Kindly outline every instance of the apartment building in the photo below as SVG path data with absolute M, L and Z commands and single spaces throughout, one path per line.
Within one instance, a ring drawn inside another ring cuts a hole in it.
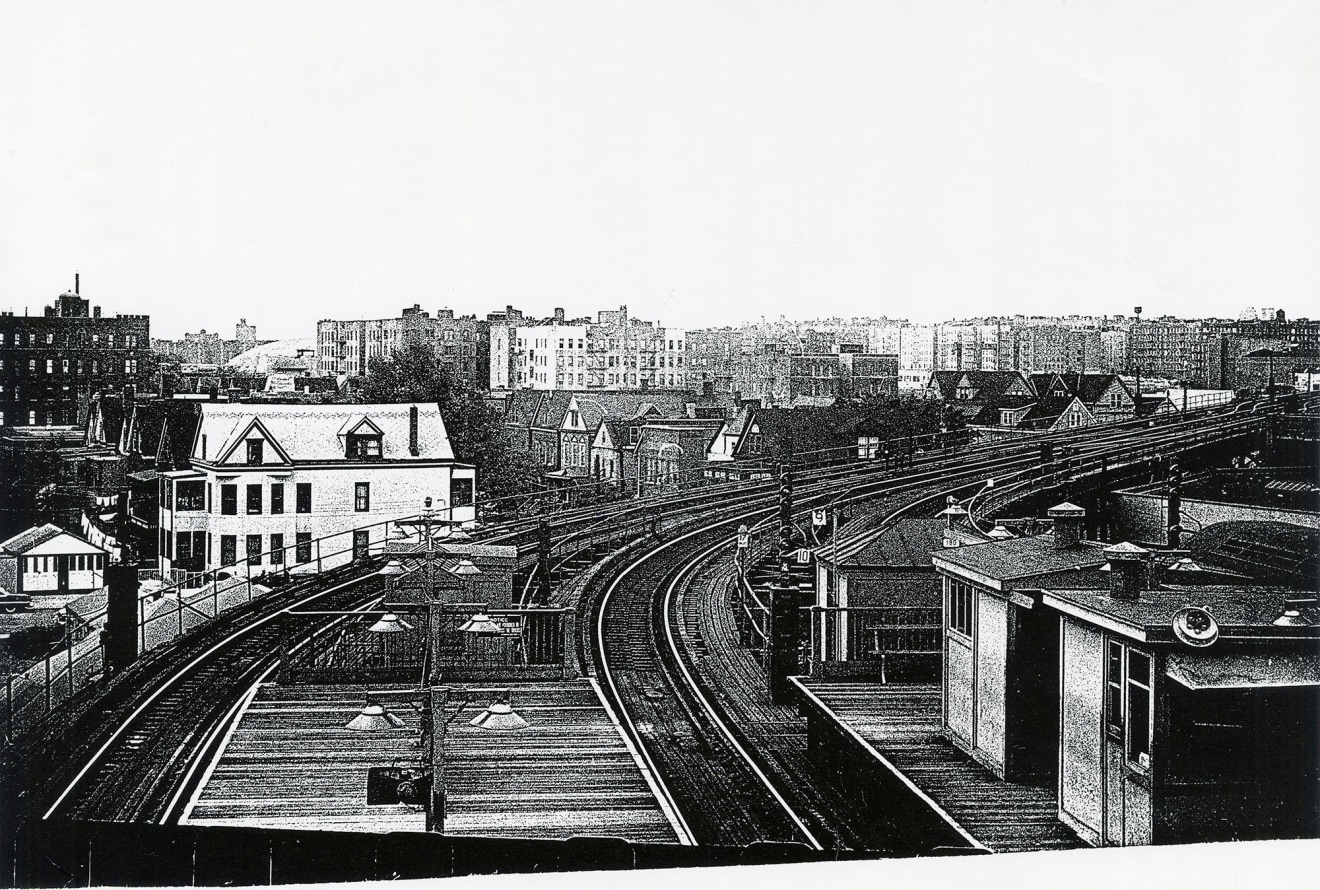
M 360 320 L 320 320 L 317 325 L 317 368 L 320 373 L 353 377 L 366 374 L 373 359 L 388 359 L 398 350 L 410 345 L 424 345 L 433 348 L 440 363 L 456 378 L 476 388 L 486 389 L 490 382 L 490 325 L 474 316 L 456 316 L 452 310 L 440 309 L 435 317 L 415 303 L 396 318 Z
M 130 386 L 143 392 L 150 387 L 154 368 L 148 315 L 102 316 L 100 307 L 90 307 L 87 299 L 81 297 L 76 276 L 74 290 L 60 295 L 40 316 L 17 316 L 10 312 L 0 313 L 0 426 L 78 425 L 86 421 L 88 403 L 93 392 Z

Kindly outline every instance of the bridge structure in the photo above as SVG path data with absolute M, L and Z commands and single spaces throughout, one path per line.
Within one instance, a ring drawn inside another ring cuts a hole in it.
M 931 824 L 914 797 L 880 817 L 815 779 L 803 721 L 773 688 L 798 661 L 775 642 L 793 623 L 776 615 L 775 595 L 758 589 L 735 567 L 785 555 L 774 518 L 784 510 L 780 488 L 767 463 L 747 465 L 744 481 L 712 482 L 635 501 L 507 521 L 477 531 L 475 540 L 517 548 L 517 613 L 556 610 L 572 617 L 561 624 L 565 671 L 595 680 L 667 811 L 673 813 L 681 851 L 593 839 L 519 847 L 528 868 L 762 862 L 856 855 L 976 852 L 979 846 Z M 242 702 L 318 631 L 352 612 L 378 616 L 389 587 L 386 554 L 371 551 L 331 570 L 295 565 L 272 587 L 235 565 L 193 588 L 161 589 L 172 610 L 138 613 L 139 656 L 124 670 L 107 677 L 96 636 L 75 637 L 37 669 L 43 681 L 17 693 L 10 677 L 1 725 L 8 730 L 3 756 L 6 876 L 12 884 L 143 882 L 142 859 L 123 857 L 128 838 L 139 852 L 153 850 L 167 883 L 220 883 L 262 873 L 270 880 L 313 880 L 310 839 L 296 833 L 206 831 L 179 825 L 182 812 L 218 752 Z M 950 495 L 966 499 L 994 477 L 994 503 L 981 497 L 981 511 L 1060 486 L 1084 487 L 1128 474 L 1157 473 L 1176 454 L 1189 460 L 1266 443 L 1280 408 L 1252 412 L 1211 410 L 1181 417 L 1112 425 L 980 448 L 934 436 L 900 465 L 832 456 L 795 465 L 791 521 L 805 526 L 814 510 L 846 508 L 857 514 L 836 529 L 836 547 L 860 546 L 910 512 L 937 507 Z M 434 836 L 404 841 L 357 835 L 334 841 L 356 851 L 353 861 L 378 863 L 386 846 L 399 864 L 389 875 L 417 876 L 509 870 L 513 861 L 480 840 Z M 236 878 L 208 856 L 237 844 L 245 852 L 226 861 L 248 863 Z M 149 646 L 151 625 L 168 620 L 176 632 Z M 337 870 L 335 878 L 380 877 L 378 866 L 363 865 L 359 875 Z M 288 622 L 289 613 L 324 614 L 324 621 Z M 318 556 L 337 552 L 334 541 L 318 542 Z M 1042 462 L 1042 442 L 1059 458 Z M 395 522 L 415 528 L 421 515 Z

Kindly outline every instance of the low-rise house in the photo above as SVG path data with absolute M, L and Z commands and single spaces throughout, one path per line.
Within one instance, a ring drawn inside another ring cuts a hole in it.
M 246 571 L 276 571 L 299 564 L 338 565 L 359 557 L 385 541 L 388 520 L 417 515 L 428 497 L 442 520 L 458 524 L 474 521 L 475 468 L 455 461 L 441 414 L 435 404 L 270 405 L 202 403 L 200 421 L 189 457 L 189 469 L 161 472 L 160 565 L 164 574 L 206 572 L 242 564 Z
M 104 573 L 107 551 L 51 523 L 28 529 L 0 543 L 0 587 L 11 593 L 26 596 L 52 595 L 57 596 L 82 594 L 97 590 L 104 586 Z
M 648 422 L 640 429 L 640 439 L 636 449 L 638 494 L 656 493 L 670 488 L 690 486 L 701 478 L 710 445 L 722 425 L 722 421 L 714 419 L 666 418 Z

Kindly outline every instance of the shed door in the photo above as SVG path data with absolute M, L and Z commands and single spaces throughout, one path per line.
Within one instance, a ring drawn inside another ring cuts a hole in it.
M 69 589 L 69 563 L 70 557 L 67 555 L 57 555 L 56 560 L 58 583 L 58 590 L 66 593 Z
M 1060 655 L 1062 669 L 1061 686 L 1061 715 L 1059 795 L 1060 809 L 1089 830 L 1092 842 L 1099 842 L 1102 833 L 1104 768 L 1103 763 L 1103 723 L 1104 659 L 1103 638 L 1102 633 L 1064 619 L 1062 623 Z

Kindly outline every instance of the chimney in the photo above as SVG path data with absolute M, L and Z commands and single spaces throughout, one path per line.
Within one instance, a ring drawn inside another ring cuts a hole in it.
M 1104 549 L 1110 574 L 1110 583 L 1111 597 L 1118 600 L 1133 601 L 1139 600 L 1147 579 L 1149 550 L 1124 542 Z
M 702 395 L 706 398 L 713 398 L 714 394 L 714 382 L 708 378 L 703 380 L 702 385 Z
M 1053 522 L 1055 545 L 1056 549 L 1069 549 L 1077 546 L 1081 541 L 1086 514 L 1086 510 L 1072 503 L 1065 502 L 1049 509 L 1047 515 Z
M 75 275 L 75 288 L 74 292 L 76 296 L 80 294 L 80 273 L 76 272 Z
M 565 310 L 558 307 L 554 309 L 554 321 L 561 324 L 565 322 Z
M 101 318 L 101 307 L 95 306 L 93 309 L 93 318 Z
M 419 411 L 418 406 L 414 405 L 410 407 L 409 416 L 409 446 L 410 454 L 415 457 L 419 455 Z

